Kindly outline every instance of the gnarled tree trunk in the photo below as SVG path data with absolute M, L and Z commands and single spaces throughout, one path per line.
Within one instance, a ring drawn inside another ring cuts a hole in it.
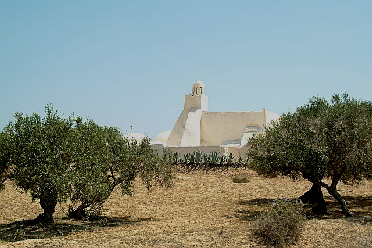
M 57 199 L 43 196 L 41 197 L 40 198 L 40 204 L 42 208 L 44 211 L 44 213 L 39 215 L 36 219 L 36 221 L 46 223 L 54 223 L 53 215 L 55 211 L 55 208 L 57 204 Z
M 334 187 L 327 187 L 327 189 L 328 193 L 336 199 L 340 205 L 343 213 L 346 217 L 350 217 L 353 216 L 353 213 L 348 209 L 347 204 L 346 202 L 338 192 L 336 188 Z
M 315 183 L 314 182 L 311 188 L 311 189 L 304 193 L 299 199 L 304 203 L 316 204 L 317 205 L 312 208 L 312 212 L 315 214 L 325 214 L 327 213 L 326 204 L 321 188 L 322 186 Z
M 83 204 L 79 205 L 76 209 L 73 209 L 69 210 L 68 217 L 73 218 L 78 220 L 82 220 L 87 218 L 87 215 L 85 210 L 87 206 Z

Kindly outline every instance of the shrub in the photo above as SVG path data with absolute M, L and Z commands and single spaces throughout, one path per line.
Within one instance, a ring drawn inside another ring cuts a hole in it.
M 186 166 L 192 168 L 208 168 L 206 169 L 225 167 L 241 167 L 245 166 L 247 161 L 240 157 L 236 159 L 231 152 L 229 155 L 221 155 L 215 151 L 208 154 L 206 154 L 199 150 L 190 153 L 185 154 L 182 156 L 177 153 L 173 153 L 173 155 L 170 155 L 172 162 L 172 164 Z
M 297 202 L 295 203 L 281 200 L 275 202 L 269 209 L 267 212 L 261 214 L 257 219 L 254 225 L 253 233 L 260 241 L 266 245 L 271 245 L 277 247 L 283 247 L 294 244 L 298 241 L 301 233 L 301 229 L 304 223 L 305 217 L 302 211 L 302 204 Z
M 245 175 L 234 175 L 232 178 L 232 182 L 235 183 L 248 183 L 249 181 L 248 177 Z

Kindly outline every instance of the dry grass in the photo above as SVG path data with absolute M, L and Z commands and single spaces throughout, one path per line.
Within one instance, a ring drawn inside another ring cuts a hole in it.
M 278 198 L 297 198 L 312 186 L 305 181 L 295 182 L 286 178 L 267 179 L 259 177 L 252 171 L 240 169 L 231 169 L 226 171 L 198 171 L 190 173 L 178 173 L 178 180 L 172 189 L 155 189 L 148 193 L 141 184 L 136 183 L 134 197 L 122 196 L 116 191 L 106 204 L 105 218 L 92 222 L 76 221 L 65 219 L 67 208 L 64 204 L 58 205 L 55 224 L 45 227 L 29 225 L 28 220 L 36 217 L 41 211 L 38 202 L 32 202 L 27 195 L 18 193 L 10 184 L 0 194 L 0 246 L 9 247 L 260 247 L 252 235 L 251 225 L 258 214 L 265 210 L 271 201 Z M 367 182 L 357 187 L 340 185 L 340 192 L 347 200 L 351 209 L 357 216 L 352 218 L 345 218 L 332 198 L 328 197 L 330 214 L 321 218 L 310 218 L 306 222 L 297 247 L 372 247 L 372 182 Z M 249 183 L 234 183 L 230 178 L 243 174 L 248 177 Z

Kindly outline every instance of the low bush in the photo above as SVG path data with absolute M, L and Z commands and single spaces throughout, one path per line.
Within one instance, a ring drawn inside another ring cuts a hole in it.
M 274 203 L 270 207 L 267 212 L 261 214 L 257 219 L 254 225 L 253 233 L 258 239 L 262 244 L 278 247 L 285 247 L 296 243 L 301 235 L 301 229 L 304 223 L 305 219 L 303 212 L 303 207 L 301 203 L 297 202 L 293 203 L 288 201 L 280 200 Z
M 234 175 L 233 177 L 232 175 L 232 179 L 231 177 L 233 183 L 249 183 L 249 177 L 248 179 L 247 175 Z

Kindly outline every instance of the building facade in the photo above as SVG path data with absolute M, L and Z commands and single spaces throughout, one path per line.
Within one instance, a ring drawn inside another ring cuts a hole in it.
M 231 153 L 236 157 L 245 157 L 246 151 L 245 145 L 248 139 L 259 132 L 263 132 L 265 127 L 273 121 L 279 119 L 279 115 L 265 110 L 265 108 L 261 111 L 223 112 L 212 112 L 208 111 L 208 96 L 205 95 L 205 86 L 202 81 L 198 80 L 192 86 L 191 94 L 185 94 L 184 107 L 174 126 L 173 130 L 164 132 L 159 135 L 153 143 L 153 147 L 158 150 L 167 147 L 174 152 L 182 155 L 188 153 L 198 150 L 204 153 L 209 153 L 215 151 L 222 155 L 227 155 Z

